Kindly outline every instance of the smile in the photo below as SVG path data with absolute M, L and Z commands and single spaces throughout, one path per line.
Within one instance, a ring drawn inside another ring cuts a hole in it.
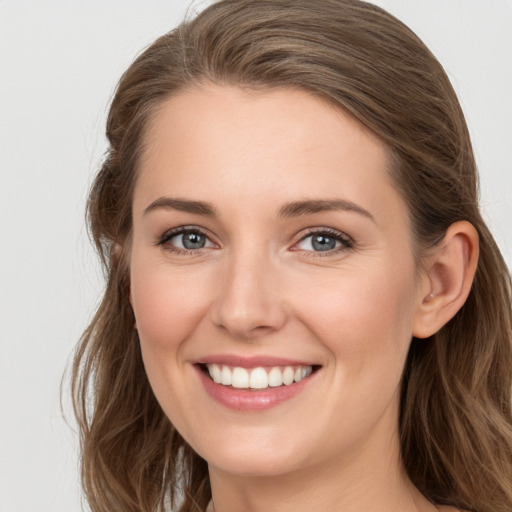
M 303 392 L 305 388 L 311 388 L 317 380 L 322 366 L 308 362 L 268 356 L 243 357 L 227 354 L 220 354 L 205 357 L 193 364 L 204 389 L 213 400 L 223 406 L 236 411 L 253 412 L 263 411 L 280 405 Z
M 272 387 L 288 386 L 301 381 L 312 373 L 313 367 L 309 365 L 289 366 L 257 367 L 252 369 L 240 367 L 231 367 L 227 365 L 215 364 L 205 364 L 209 375 L 215 383 L 238 389 L 255 389 L 260 390 Z

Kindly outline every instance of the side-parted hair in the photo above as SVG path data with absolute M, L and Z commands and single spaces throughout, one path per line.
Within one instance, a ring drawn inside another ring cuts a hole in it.
M 221 0 L 154 42 L 133 62 L 118 84 L 107 121 L 108 152 L 90 191 L 87 210 L 90 233 L 103 263 L 107 286 L 102 300 L 75 353 L 72 378 L 73 402 L 80 429 L 82 483 L 92 511 L 204 511 L 211 494 L 206 462 L 187 445 L 158 405 L 145 374 L 129 296 L 129 264 L 124 252 L 129 250 L 132 222 L 132 198 L 145 131 L 151 118 L 163 102 L 180 91 L 206 83 L 227 84 L 250 89 L 294 88 L 306 91 L 351 115 L 387 145 L 392 161 L 391 176 L 409 208 L 418 258 L 441 241 L 451 223 L 468 220 L 479 233 L 480 257 L 473 286 L 465 305 L 447 325 L 429 339 L 413 339 L 403 375 L 399 426 L 402 459 L 409 478 L 430 501 L 477 512 L 510 512 L 512 508 L 512 326 L 510 274 L 479 210 L 477 172 L 469 134 L 458 100 L 442 66 L 412 31 L 380 7 L 357 0 Z

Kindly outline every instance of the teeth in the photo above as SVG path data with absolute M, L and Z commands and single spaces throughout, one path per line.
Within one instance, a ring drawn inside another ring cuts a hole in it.
M 282 385 L 283 383 L 283 378 L 282 373 L 280 368 L 276 367 L 275 367 L 270 370 L 268 377 L 269 386 L 273 387 L 277 387 Z
M 232 381 L 232 374 L 229 368 L 225 366 L 222 368 L 221 375 L 221 384 L 226 385 L 231 385 Z
M 264 368 L 256 368 L 251 371 L 249 381 L 249 387 L 253 389 L 264 389 L 268 387 L 269 383 L 268 376 Z
M 219 383 L 223 382 L 222 381 L 222 372 L 219 366 L 215 364 L 210 366 L 212 367 L 209 369 L 210 375 L 214 381 L 214 382 Z
M 250 369 L 239 367 L 230 367 L 226 365 L 210 364 L 206 364 L 207 368 L 211 378 L 216 383 L 240 389 L 265 389 L 269 387 L 278 387 L 284 385 L 290 385 L 303 379 L 312 373 L 312 366 L 300 366 L 294 367 L 290 366 L 282 367 L 278 366 L 266 369 L 262 367 Z
M 232 380 L 231 385 L 235 388 L 249 388 L 249 372 L 244 368 L 239 367 L 235 367 L 232 372 Z
M 293 383 L 294 379 L 294 375 L 295 373 L 292 367 L 287 366 L 284 371 L 283 374 L 283 382 L 285 385 L 289 385 Z

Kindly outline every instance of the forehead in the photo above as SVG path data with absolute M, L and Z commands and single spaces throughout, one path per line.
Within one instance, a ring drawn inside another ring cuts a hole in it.
M 347 199 L 377 207 L 380 203 L 400 201 L 388 171 L 389 155 L 386 146 L 368 130 L 347 114 L 306 92 L 293 89 L 276 89 L 264 91 L 251 91 L 229 86 L 210 85 L 181 92 L 165 101 L 151 119 L 146 131 L 144 149 L 140 162 L 138 182 L 135 191 L 135 209 L 142 208 L 161 195 L 184 195 L 198 200 L 213 201 L 227 205 L 232 203 L 258 208 L 275 201 L 297 200 L 309 196 L 325 198 L 343 196 Z

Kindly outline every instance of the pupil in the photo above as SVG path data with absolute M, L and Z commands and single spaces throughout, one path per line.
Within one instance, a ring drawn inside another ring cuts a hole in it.
M 330 237 L 322 235 L 316 235 L 313 237 L 312 244 L 313 248 L 318 251 L 325 251 L 334 249 L 336 244 L 336 240 Z
M 205 239 L 204 235 L 196 233 L 188 233 L 183 235 L 183 246 L 188 249 L 194 249 L 203 248 L 205 244 Z

